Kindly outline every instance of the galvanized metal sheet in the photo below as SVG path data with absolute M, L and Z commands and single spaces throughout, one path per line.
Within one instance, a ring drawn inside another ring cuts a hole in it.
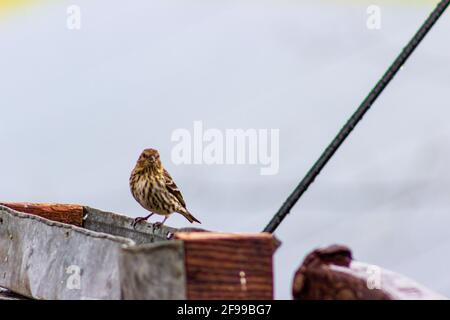
M 121 294 L 119 276 L 119 253 L 123 245 L 131 246 L 135 243 L 129 239 L 96 232 L 52 221 L 35 216 L 18 212 L 0 205 L 0 285 L 24 296 L 39 299 L 121 299 Z
M 174 240 L 158 243 L 124 248 L 121 253 L 119 267 L 123 299 L 144 300 L 173 299 L 186 299 L 186 275 L 184 259 L 184 250 L 182 241 Z
M 134 219 L 125 216 L 88 207 L 84 207 L 85 214 L 83 224 L 84 228 L 94 231 L 129 238 L 136 242 L 136 244 L 148 243 L 164 241 L 171 239 L 177 229 L 165 226 L 162 226 L 156 229 L 153 224 L 145 222 L 140 222 L 134 229 L 132 226 Z

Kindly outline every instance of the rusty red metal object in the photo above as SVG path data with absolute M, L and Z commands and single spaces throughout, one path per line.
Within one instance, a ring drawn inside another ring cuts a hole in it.
M 316 250 L 307 255 L 294 277 L 292 293 L 294 299 L 299 300 L 400 300 L 425 299 L 446 299 L 445 297 L 434 292 L 400 274 L 372 265 L 353 260 L 352 252 L 348 247 L 340 245 L 334 245 Z

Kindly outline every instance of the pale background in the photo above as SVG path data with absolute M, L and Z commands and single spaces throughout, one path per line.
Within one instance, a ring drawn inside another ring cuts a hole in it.
M 107 0 L 26 1 L 19 7 L 2 6 L 0 18 L 0 178 L 1 200 L 76 203 L 136 216 L 146 213 L 131 197 L 128 187 L 129 174 L 141 149 L 151 146 L 159 149 L 166 166 L 183 192 L 191 211 L 211 230 L 256 232 L 262 229 L 338 130 L 424 20 L 437 1 L 199 1 L 137 0 L 130 3 Z M 450 296 L 450 234 L 448 230 L 450 221 L 450 136 L 448 91 L 450 87 L 450 13 L 448 11 L 327 167 L 276 232 L 283 245 L 275 257 L 276 298 L 289 299 L 293 274 L 307 253 L 318 246 L 340 243 L 350 246 L 356 258 L 403 273 L 439 292 Z M 170 161 L 171 133 L 178 128 L 192 128 L 193 120 L 202 120 L 207 128 L 280 128 L 280 170 L 277 176 L 261 176 L 256 166 L 173 165 Z M 79 5 L 82 11 L 82 27 L 79 32 L 66 29 L 66 7 L 71 4 Z M 380 4 L 382 12 L 382 30 L 368 30 L 366 9 L 369 4 Z M 168 221 L 169 225 L 179 227 L 188 225 L 183 218 L 173 216 Z

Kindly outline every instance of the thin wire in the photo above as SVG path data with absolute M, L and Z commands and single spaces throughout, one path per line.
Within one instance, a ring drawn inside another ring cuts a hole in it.
M 391 81 L 420 43 L 445 11 L 450 4 L 450 0 L 443 0 L 437 6 L 417 32 L 376 85 L 371 91 L 348 121 L 324 151 L 320 157 L 299 184 L 294 190 L 268 224 L 263 231 L 273 233 L 281 223 L 300 198 L 309 187 L 335 153 L 379 96 Z

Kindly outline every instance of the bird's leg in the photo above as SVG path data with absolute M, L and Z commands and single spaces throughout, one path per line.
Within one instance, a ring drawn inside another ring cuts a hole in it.
M 164 220 L 161 222 L 156 222 L 153 224 L 154 228 L 158 229 L 158 228 L 162 227 L 164 223 L 168 218 L 170 216 L 165 216 Z
M 134 229 L 139 222 L 148 220 L 154 213 L 150 213 L 150 214 L 144 217 L 139 217 L 135 218 L 132 224 L 132 226 Z

